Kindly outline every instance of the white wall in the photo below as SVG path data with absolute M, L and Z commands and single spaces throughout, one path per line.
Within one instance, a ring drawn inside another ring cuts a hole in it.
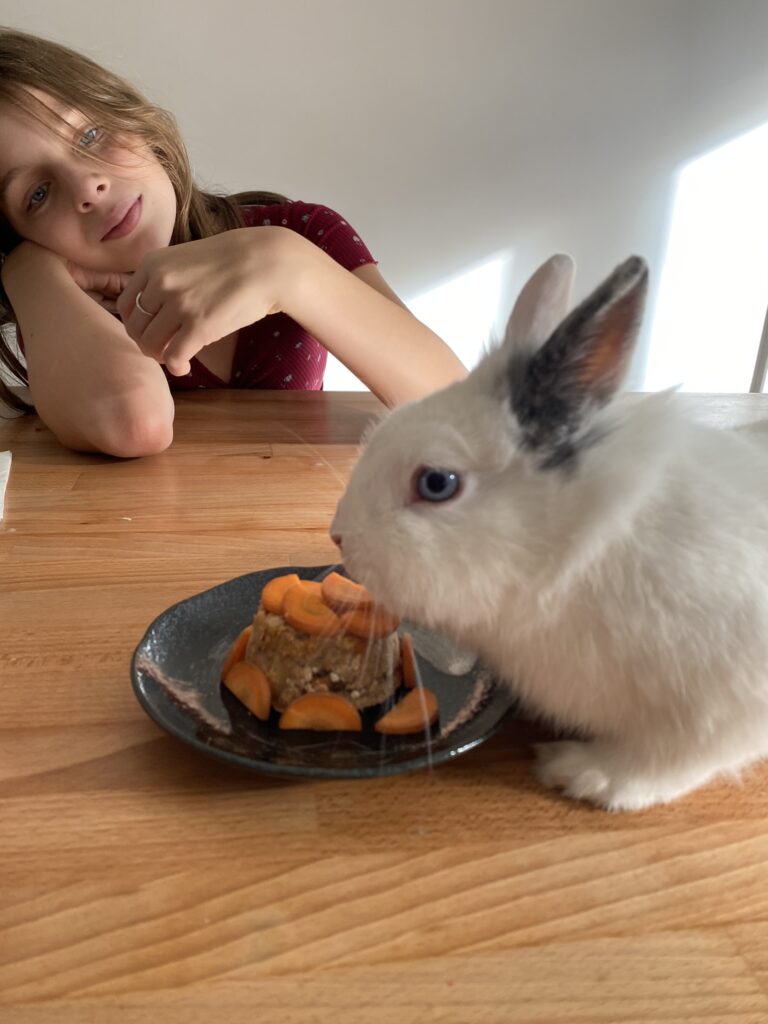
M 326 202 L 343 212 L 366 240 L 393 286 L 409 300 L 502 252 L 507 259 L 506 291 L 510 297 L 539 262 L 553 251 L 570 251 L 580 266 L 579 295 L 632 251 L 646 256 L 658 280 L 677 170 L 685 161 L 768 119 L 768 4 L 763 0 L 391 0 L 136 0 L 122 5 L 86 0 L 0 0 L 0 23 L 47 35 L 82 50 L 131 79 L 178 116 L 201 182 L 226 189 L 271 188 L 302 199 Z M 647 330 L 632 375 L 640 380 L 648 338 Z M 498 310 L 477 309 L 482 332 Z

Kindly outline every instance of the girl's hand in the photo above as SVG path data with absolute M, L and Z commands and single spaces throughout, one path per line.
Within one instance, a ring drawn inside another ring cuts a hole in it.
M 150 253 L 141 263 L 117 301 L 117 308 L 127 332 L 144 354 L 166 365 L 170 373 L 180 376 L 190 372 L 189 360 L 204 347 L 272 313 L 280 311 L 279 286 L 285 263 L 283 237 L 290 233 L 279 227 L 234 229 L 206 239 L 175 245 Z
M 44 268 L 46 263 L 63 264 L 73 280 L 87 295 L 110 313 L 116 313 L 116 300 L 128 284 L 131 275 L 122 273 L 91 270 L 75 264 L 49 249 L 27 240 L 22 240 L 8 256 L 3 265 L 3 278 L 17 266 L 32 263 L 32 273 L 36 272 L 41 264 Z
M 125 273 L 90 270 L 66 260 L 65 265 L 72 278 L 84 292 L 106 310 L 111 313 L 117 313 L 116 301 L 129 283 L 131 275 Z

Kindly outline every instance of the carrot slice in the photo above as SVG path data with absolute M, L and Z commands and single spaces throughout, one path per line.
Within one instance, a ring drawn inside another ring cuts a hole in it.
M 361 639 L 377 639 L 387 636 L 396 630 L 399 624 L 399 619 L 381 607 L 374 606 L 368 611 L 360 609 L 343 613 L 340 617 L 342 630 Z
M 323 579 L 321 584 L 323 600 L 337 612 L 341 612 L 357 610 L 370 610 L 373 605 L 373 599 L 365 587 L 352 581 L 336 572 L 332 572 Z
M 420 732 L 432 725 L 438 718 L 438 706 L 437 699 L 434 693 L 426 688 L 417 687 L 408 692 L 394 707 L 375 723 L 374 728 L 377 732 L 392 735 L 399 735 Z
M 312 581 L 302 581 L 286 591 L 283 606 L 283 614 L 286 622 L 299 632 L 311 635 L 334 635 L 342 630 L 339 618 L 333 610 L 326 605 L 322 599 L 320 584 Z
M 269 718 L 271 702 L 271 689 L 269 681 L 262 671 L 255 665 L 249 662 L 241 661 L 234 665 L 224 678 L 224 685 L 260 720 L 265 721 Z
M 261 600 L 263 609 L 267 612 L 275 614 L 282 614 L 284 597 L 289 588 L 301 582 L 297 574 L 288 574 L 271 579 L 262 590 Z
M 300 585 L 304 588 L 306 592 L 311 594 L 322 600 L 322 586 L 320 582 L 311 580 L 304 580 L 299 581 Z
M 328 693 L 306 694 L 295 699 L 282 714 L 278 724 L 281 729 L 306 729 L 326 731 L 361 731 L 362 724 L 359 712 L 350 701 L 338 694 Z
M 247 645 L 249 639 L 253 628 L 251 624 L 243 629 L 233 643 L 222 666 L 221 677 L 223 680 L 233 666 L 244 659 Z
M 401 659 L 403 683 L 407 688 L 412 689 L 417 686 L 418 680 L 413 642 L 410 633 L 404 633 L 401 638 Z

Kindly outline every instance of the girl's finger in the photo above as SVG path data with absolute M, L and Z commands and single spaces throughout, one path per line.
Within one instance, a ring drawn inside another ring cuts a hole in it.
M 175 359 L 169 360 L 164 357 L 163 362 L 169 373 L 173 376 L 180 377 L 188 375 L 191 371 L 191 363 L 188 361 Z
M 193 327 L 181 326 L 168 344 L 162 357 L 162 361 L 174 376 L 182 376 L 190 372 L 190 360 L 204 347 L 205 341 L 201 341 L 200 332 Z
M 105 283 L 102 289 L 103 293 L 107 295 L 114 301 L 123 293 L 131 279 L 131 275 L 117 272 L 107 274 Z
M 147 356 L 163 363 L 166 347 L 179 329 L 180 325 L 177 314 L 164 306 L 146 325 L 138 337 L 131 335 L 142 353 Z
M 139 312 L 135 304 L 136 300 L 136 296 L 140 294 L 147 283 L 146 278 L 135 272 L 127 282 L 126 286 L 117 299 L 118 310 L 124 323 L 130 319 L 134 311 Z M 144 296 L 142 296 L 142 303 L 146 309 L 152 309 L 156 307 L 144 303 Z
M 138 292 L 140 305 L 134 301 L 126 311 L 123 320 L 127 332 L 134 341 L 141 343 L 146 332 L 164 309 L 158 301 L 152 306 L 149 299 L 145 298 L 144 293 Z M 120 311 L 126 307 L 118 301 L 118 310 Z

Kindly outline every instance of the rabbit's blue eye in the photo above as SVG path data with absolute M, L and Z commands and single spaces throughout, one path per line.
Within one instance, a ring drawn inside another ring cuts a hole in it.
M 432 502 L 443 502 L 455 497 L 460 490 L 461 480 L 457 473 L 452 471 L 434 467 L 425 467 L 417 472 L 415 481 L 416 491 L 419 498 Z

